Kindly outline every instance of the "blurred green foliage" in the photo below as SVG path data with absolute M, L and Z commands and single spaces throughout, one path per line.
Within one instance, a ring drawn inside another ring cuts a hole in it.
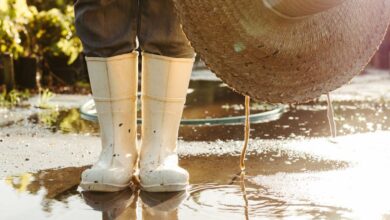
M 8 53 L 12 54 L 17 57 L 19 55 L 23 52 L 23 48 L 20 44 L 20 37 L 18 32 L 17 29 L 11 21 L 10 23 L 10 18 L 6 17 L 8 18 L 0 18 L 0 52 L 3 53 Z
M 21 32 L 23 26 L 26 22 L 27 14 L 28 10 L 27 5 L 23 5 L 23 2 L 18 0 L 1 0 L 0 3 L 0 53 L 8 53 L 12 54 L 16 57 L 22 54 L 24 50 L 23 46 L 21 44 L 20 32 Z
M 0 7 L 0 53 L 10 53 L 17 57 L 19 56 L 34 57 L 41 61 L 47 56 L 64 56 L 68 58 L 68 64 L 72 63 L 78 56 L 82 49 L 81 42 L 76 36 L 74 25 L 74 14 L 72 5 L 66 0 L 48 1 L 38 0 L 28 1 L 32 5 L 28 5 L 26 0 L 1 0 Z
M 23 106 L 23 101 L 27 101 L 30 96 L 31 96 L 28 90 L 20 91 L 16 90 L 12 90 L 9 92 L 8 92 L 4 89 L 0 95 L 0 107 L 3 107 L 10 108 Z
M 64 12 L 67 10 L 68 6 L 70 6 L 73 4 L 73 0 L 27 0 L 27 4 L 30 5 L 34 6 L 40 11 L 49 10 L 55 8 L 56 8 Z
M 50 102 L 51 98 L 52 100 L 55 96 L 55 94 L 48 89 L 41 89 L 39 92 L 39 98 L 38 103 L 36 107 L 43 109 L 49 109 L 54 108 L 54 104 L 53 106 Z

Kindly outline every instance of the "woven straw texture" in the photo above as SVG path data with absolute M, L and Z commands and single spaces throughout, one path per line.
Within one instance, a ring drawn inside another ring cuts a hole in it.
M 175 4 L 182 22 L 183 28 L 192 45 L 211 70 L 227 84 L 236 91 L 244 95 L 248 95 L 256 100 L 277 103 L 292 103 L 308 101 L 334 90 L 347 83 L 365 67 L 378 48 L 386 32 L 390 19 L 390 0 L 349 0 L 338 6 L 324 12 L 300 19 L 287 19 L 278 16 L 264 6 L 263 1 L 259 0 L 175 0 Z

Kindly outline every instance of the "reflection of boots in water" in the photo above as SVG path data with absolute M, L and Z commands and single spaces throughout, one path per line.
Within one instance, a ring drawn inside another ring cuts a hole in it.
M 143 203 L 143 208 L 142 215 L 144 220 L 173 220 L 178 219 L 178 208 L 183 201 L 188 197 L 188 191 L 172 192 L 163 192 L 165 193 L 157 192 L 151 192 L 141 191 L 140 196 Z
M 91 206 L 95 210 L 102 212 L 102 220 L 131 220 L 136 219 L 136 206 L 137 196 L 131 189 L 127 189 L 122 191 L 109 193 L 95 192 L 86 191 L 82 192 L 83 197 L 87 205 Z

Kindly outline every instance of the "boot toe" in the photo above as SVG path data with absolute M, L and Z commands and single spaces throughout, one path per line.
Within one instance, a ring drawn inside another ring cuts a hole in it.
M 122 168 L 91 168 L 84 171 L 81 176 L 81 181 L 80 185 L 84 190 L 91 191 L 107 191 L 109 192 L 114 191 L 118 191 L 125 188 L 130 185 L 131 177 L 131 173 L 129 170 Z
M 142 188 L 146 191 L 155 192 L 181 191 L 186 189 L 189 182 L 189 175 L 187 171 L 182 168 L 177 166 L 178 167 L 169 167 L 159 168 L 154 170 L 140 171 L 140 179 Z

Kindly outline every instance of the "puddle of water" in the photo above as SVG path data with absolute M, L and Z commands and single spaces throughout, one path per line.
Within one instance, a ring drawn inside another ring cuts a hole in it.
M 87 167 L 73 167 L 40 171 L 36 173 L 26 173 L 16 176 L 11 176 L 0 182 L 0 219 L 21 219 L 27 216 L 31 219 L 214 219 L 390 219 L 390 178 L 387 171 L 390 166 L 390 157 L 388 132 L 378 132 L 390 129 L 390 103 L 384 101 L 380 103 L 365 101 L 345 102 L 334 102 L 336 121 L 339 135 L 344 135 L 371 132 L 371 135 L 353 135 L 343 141 L 332 143 L 325 141 L 308 140 L 298 146 L 292 144 L 290 151 L 272 148 L 266 151 L 264 147 L 255 153 L 249 152 L 246 164 L 246 176 L 239 176 L 239 157 L 231 155 L 205 155 L 184 157 L 179 163 L 188 170 L 191 176 L 191 186 L 187 193 L 148 193 L 133 189 L 115 193 L 95 193 L 81 192 L 78 186 L 81 172 Z M 300 139 L 306 137 L 326 137 L 330 136 L 326 110 L 326 102 L 314 102 L 310 103 L 288 106 L 285 113 L 277 120 L 264 123 L 251 125 L 251 139 Z M 216 117 L 230 116 L 244 114 L 244 98 L 225 87 L 218 82 L 193 82 L 184 114 L 185 118 Z M 41 126 L 54 132 L 99 134 L 97 124 L 82 120 L 77 109 L 61 111 L 41 111 L 29 118 L 28 123 Z M 223 126 L 182 126 L 180 130 L 181 139 L 188 141 L 243 140 L 243 125 L 225 125 Z M 252 105 L 252 112 L 267 110 L 265 105 Z
M 86 167 L 43 170 L 37 173 L 27 173 L 17 176 L 11 176 L 0 183 L 0 192 L 2 196 L 0 200 L 0 213 L 1 219 L 20 219 L 20 217 L 28 214 L 32 219 L 67 219 L 73 216 L 83 216 L 83 219 L 131 219 L 176 219 L 199 219 L 202 215 L 212 219 L 220 219 L 225 216 L 231 219 L 242 218 L 244 207 L 242 203 L 242 193 L 240 183 L 240 179 L 236 177 L 238 157 L 230 156 L 219 157 L 215 156 L 208 157 L 194 157 L 182 158 L 181 163 L 191 174 L 191 187 L 187 193 L 150 193 L 128 190 L 116 193 L 100 193 L 80 192 L 78 188 L 80 174 Z M 270 175 L 280 172 L 294 173 L 304 170 L 328 170 L 346 167 L 348 163 L 323 160 L 303 155 L 289 155 L 284 152 L 268 152 L 261 155 L 254 155 L 250 156 L 247 166 L 248 177 L 245 181 L 247 185 L 246 192 L 251 208 L 247 211 L 253 216 L 267 216 L 266 210 L 277 212 L 285 207 L 281 202 L 265 195 L 265 188 L 256 186 L 247 180 L 258 175 Z M 269 158 L 274 158 L 272 162 Z M 263 206 L 263 211 L 259 210 Z
M 326 102 L 321 103 L 316 103 L 304 104 L 293 106 L 287 109 L 285 113 L 277 120 L 264 123 L 256 124 L 251 124 L 251 138 L 270 139 L 301 139 L 305 137 L 329 137 L 330 133 L 326 110 Z M 353 102 L 334 102 L 337 131 L 337 135 L 344 135 L 380 131 L 390 129 L 390 104 L 365 103 Z M 213 141 L 217 139 L 224 140 L 241 140 L 244 134 L 243 125 L 226 125 L 222 126 L 186 126 L 182 126 L 180 134 L 183 140 L 189 141 L 193 140 L 206 141 Z M 210 134 L 210 129 L 214 131 Z
M 29 122 L 33 124 L 37 124 L 43 127 L 52 131 L 52 132 L 73 133 L 91 134 L 96 135 L 99 133 L 99 128 L 97 123 L 92 122 L 82 119 L 80 113 L 79 109 L 71 108 L 73 109 L 58 110 L 54 109 L 50 109 L 42 110 L 35 114 L 31 115 L 28 119 Z
M 115 193 L 99 193 L 81 192 L 78 187 L 80 174 L 86 167 L 72 167 L 59 169 L 43 170 L 36 173 L 27 173 L 16 176 L 11 176 L 0 182 L 0 219 L 19 219 L 26 215 L 33 219 L 179 219 L 348 219 L 389 219 L 390 209 L 390 179 L 386 168 L 390 166 L 390 153 L 387 144 L 373 141 L 380 139 L 380 134 L 369 137 L 364 135 L 342 140 L 336 145 L 325 140 L 320 143 L 328 146 L 330 151 L 337 152 L 337 160 L 319 156 L 325 146 L 321 146 L 317 155 L 315 148 L 309 153 L 295 149 L 275 149 L 248 155 L 246 176 L 239 176 L 239 157 L 230 155 L 216 156 L 193 156 L 181 158 L 180 164 L 191 173 L 191 186 L 188 192 L 174 193 L 148 193 L 139 191 L 134 188 Z M 375 144 L 368 148 L 353 144 L 360 138 Z
M 287 106 L 285 112 L 276 120 L 251 125 L 251 138 L 270 139 L 301 139 L 305 137 L 328 137 L 330 134 L 326 110 L 327 102 L 311 102 L 311 103 Z M 191 92 L 187 98 L 187 105 L 182 116 L 187 119 L 200 118 L 208 118 L 244 115 L 244 97 L 224 86 L 219 82 L 195 81 L 190 84 Z M 372 132 L 390 129 L 390 103 L 384 101 L 380 103 L 367 101 L 345 101 L 341 102 L 334 102 L 335 118 L 339 135 L 346 135 L 359 133 Z M 41 124 L 55 132 L 99 134 L 98 124 L 81 119 L 79 109 L 69 109 L 71 110 L 51 111 L 43 111 L 30 117 L 30 122 Z M 191 125 L 181 126 L 179 134 L 180 138 L 187 141 L 242 140 L 244 133 L 243 124 L 236 125 L 190 126 Z M 273 106 L 256 103 L 251 104 L 251 112 L 255 113 L 264 112 Z M 213 132 L 209 132 L 211 128 Z

